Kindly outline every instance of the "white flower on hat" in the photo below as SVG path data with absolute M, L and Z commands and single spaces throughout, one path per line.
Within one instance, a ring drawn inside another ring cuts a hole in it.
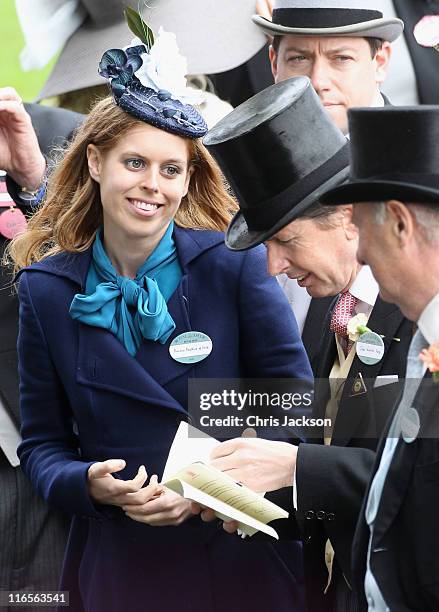
M 347 331 L 349 339 L 353 342 L 357 341 L 361 334 L 365 330 L 361 329 L 367 325 L 368 318 L 365 313 L 360 313 L 350 319 L 347 325 Z
M 203 92 L 187 86 L 187 60 L 179 51 L 175 33 L 165 32 L 161 26 L 149 53 L 140 54 L 143 61 L 142 67 L 134 74 L 143 85 L 156 91 L 165 90 L 169 92 L 173 99 L 177 99 L 184 104 L 198 105 L 204 102 Z M 134 38 L 129 46 L 143 45 L 142 41 L 138 38 Z

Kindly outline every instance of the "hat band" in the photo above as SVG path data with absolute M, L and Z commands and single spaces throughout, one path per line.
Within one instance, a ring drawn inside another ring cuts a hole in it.
M 268 231 L 296 206 L 339 172 L 349 166 L 349 145 L 348 143 L 336 152 L 335 155 L 311 172 L 301 180 L 291 185 L 286 189 L 272 198 L 256 204 L 246 209 L 241 209 L 249 230 L 252 231 Z
M 411 183 L 414 185 L 424 186 L 439 189 L 439 174 L 427 173 L 416 173 L 394 172 L 390 172 L 388 173 L 370 175 L 361 175 L 352 176 L 349 180 L 358 181 L 391 181 L 401 183 Z
M 381 11 L 361 9 L 333 9 L 320 8 L 305 9 L 281 8 L 273 10 L 272 19 L 273 24 L 281 25 L 285 27 L 300 28 L 311 28 L 309 29 L 342 27 L 384 18 Z

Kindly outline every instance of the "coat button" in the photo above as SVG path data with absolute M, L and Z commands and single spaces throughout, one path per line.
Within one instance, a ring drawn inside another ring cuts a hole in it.
M 310 520 L 314 519 L 315 515 L 315 512 L 312 510 L 308 510 L 305 514 L 305 519 Z
M 326 516 L 326 512 L 322 510 L 321 510 L 317 512 L 317 519 L 320 520 L 324 520 Z
M 367 598 L 367 601 L 369 608 L 373 608 L 375 607 L 375 603 L 373 598 L 370 594 Z
M 327 513 L 326 517 L 328 521 L 333 521 L 335 518 L 335 514 L 333 513 Z

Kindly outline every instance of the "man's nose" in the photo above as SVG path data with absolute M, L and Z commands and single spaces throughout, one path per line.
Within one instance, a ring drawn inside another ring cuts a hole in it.
M 268 243 L 267 246 L 267 253 L 268 271 L 271 276 L 276 276 L 284 272 L 289 268 L 290 264 L 286 258 L 277 247 L 272 244 Z
M 327 91 L 331 88 L 331 79 L 330 68 L 327 63 L 327 62 L 320 58 L 316 58 L 313 63 L 309 77 L 316 92 L 319 94 L 320 92 Z

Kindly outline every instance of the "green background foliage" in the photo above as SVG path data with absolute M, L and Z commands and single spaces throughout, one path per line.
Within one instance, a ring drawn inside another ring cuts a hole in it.
M 19 55 L 24 46 L 24 39 L 17 19 L 14 0 L 0 0 L 0 87 L 9 86 L 14 86 L 25 101 L 32 101 L 38 93 L 54 65 L 55 57 L 48 66 L 41 70 L 35 70 L 27 72 L 22 71 L 19 60 Z

